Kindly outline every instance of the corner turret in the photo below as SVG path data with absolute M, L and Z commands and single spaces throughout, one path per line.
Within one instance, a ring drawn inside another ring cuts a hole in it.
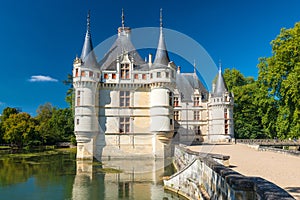
M 90 13 L 88 13 L 87 20 L 87 30 L 82 51 L 80 58 L 76 56 L 76 57 L 73 63 L 73 81 L 75 101 L 74 128 L 74 132 L 76 137 L 77 143 L 77 159 L 87 159 L 92 160 L 96 155 L 96 146 L 95 148 L 96 141 L 99 135 L 97 114 L 97 104 L 98 102 L 97 87 L 100 76 L 100 71 L 97 67 L 97 63 L 92 44 L 90 30 Z
M 173 100 L 173 96 L 174 90 L 176 86 L 176 73 L 175 71 L 176 67 L 174 63 L 170 62 L 164 39 L 162 25 L 162 8 L 160 11 L 160 33 L 157 51 L 154 62 L 150 68 L 150 87 L 151 85 L 150 100 L 151 104 L 150 111 L 151 123 L 150 130 L 153 135 L 153 140 L 158 140 L 154 146 L 156 148 L 160 145 L 165 145 L 169 144 L 172 137 L 174 133 L 174 123 Z M 165 157 L 165 156 L 157 154 L 161 153 L 153 149 L 153 154 L 156 156 Z
M 213 90 L 210 97 L 210 101 L 208 105 L 209 109 L 209 129 L 208 142 L 222 142 L 230 140 L 234 138 L 233 119 L 233 106 L 234 104 L 232 96 L 228 91 L 222 72 L 221 63 L 220 65 L 215 85 L 213 86 Z

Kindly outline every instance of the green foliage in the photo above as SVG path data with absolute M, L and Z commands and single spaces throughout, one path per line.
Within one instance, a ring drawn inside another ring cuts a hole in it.
M 74 123 L 73 120 L 73 116 L 72 112 L 70 108 L 61 109 L 57 109 L 53 107 L 50 103 L 46 103 L 45 105 L 41 105 L 37 111 L 38 115 L 36 118 L 39 123 L 37 127 L 41 140 L 43 144 L 54 144 L 58 142 L 67 141 L 71 141 L 71 138 L 73 134 Z
M 259 95 L 257 99 L 260 114 L 262 117 L 262 123 L 264 128 L 268 133 L 270 137 L 277 137 L 281 139 L 299 137 L 300 135 L 300 101 L 299 103 L 300 95 L 299 89 L 300 87 L 300 29 L 300 23 L 296 23 L 295 27 L 291 29 L 282 29 L 276 39 L 271 42 L 273 55 L 268 58 L 261 58 L 258 66 L 259 70 L 258 82 L 259 88 Z
M 227 84 L 228 90 L 234 94 L 234 102 L 235 100 L 234 108 L 235 138 L 249 138 L 253 139 L 256 138 L 265 138 L 266 136 L 262 128 L 261 123 L 261 119 L 257 111 L 257 106 L 255 103 L 256 91 L 257 85 L 252 77 L 244 77 L 238 70 L 234 69 L 225 69 L 224 76 L 225 81 Z
M 69 86 L 69 90 L 68 88 L 67 93 L 65 99 L 65 100 L 69 105 L 69 106 L 72 110 L 74 105 L 74 100 L 75 96 L 74 95 L 73 80 L 73 76 L 70 74 L 68 74 L 67 79 L 68 80 L 64 80 L 63 83 L 67 86 Z
M 25 144 L 27 145 L 31 143 L 29 142 L 36 141 L 35 127 L 36 123 L 35 121 L 29 114 L 25 113 L 19 113 L 17 114 L 11 114 L 3 123 L 3 128 L 5 131 L 3 138 L 6 142 L 16 146 L 21 147 Z
M 3 127 L 3 124 L 6 119 L 8 119 L 11 114 L 16 114 L 20 112 L 15 108 L 7 107 L 3 110 L 1 117 L 0 115 L 0 143 L 3 143 L 4 142 L 3 138 L 5 131 Z

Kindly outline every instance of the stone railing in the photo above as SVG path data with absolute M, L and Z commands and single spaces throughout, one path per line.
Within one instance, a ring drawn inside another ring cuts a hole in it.
M 236 143 L 250 144 L 265 145 L 274 146 L 272 145 L 278 146 L 276 145 L 285 146 L 289 146 L 300 145 L 300 140 L 290 140 L 272 139 L 235 139 Z
M 214 156 L 218 159 L 212 157 L 216 154 L 201 154 L 188 150 L 181 146 L 175 146 L 175 157 L 174 164 L 178 170 L 178 172 L 164 180 L 164 185 L 165 189 L 172 191 L 189 199 L 268 199 L 295 199 L 287 193 L 287 192 L 276 185 L 264 179 L 257 177 L 247 177 L 217 162 L 223 159 L 228 160 L 230 157 Z

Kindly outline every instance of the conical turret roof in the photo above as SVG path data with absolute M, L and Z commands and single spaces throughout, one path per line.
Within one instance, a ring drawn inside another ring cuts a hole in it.
M 158 45 L 154 62 L 153 66 L 154 68 L 159 67 L 166 67 L 170 61 L 168 54 L 168 52 L 166 46 L 163 32 L 162 19 L 162 8 L 160 11 L 160 32 Z
M 87 29 L 83 46 L 81 55 L 80 57 L 83 61 L 85 66 L 88 67 L 96 67 L 97 65 L 97 60 L 95 54 L 93 50 L 92 40 L 90 30 L 90 12 L 88 12 L 87 19 Z
M 214 97 L 218 97 L 222 96 L 226 91 L 227 93 L 227 88 L 224 80 L 224 76 L 223 78 L 221 67 L 220 66 L 216 82 L 215 91 L 214 89 L 213 95 Z

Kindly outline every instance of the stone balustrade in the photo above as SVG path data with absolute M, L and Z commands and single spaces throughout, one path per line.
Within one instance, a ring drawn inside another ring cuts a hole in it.
M 230 157 L 217 154 L 203 154 L 186 149 L 184 146 L 176 146 L 174 153 L 174 164 L 178 171 L 173 175 L 164 180 L 164 185 L 165 189 L 172 191 L 189 199 L 260 199 L 282 199 L 289 200 L 294 198 L 281 188 L 274 184 L 264 179 L 257 177 L 248 177 L 238 173 L 222 164 L 225 160 L 227 164 Z

